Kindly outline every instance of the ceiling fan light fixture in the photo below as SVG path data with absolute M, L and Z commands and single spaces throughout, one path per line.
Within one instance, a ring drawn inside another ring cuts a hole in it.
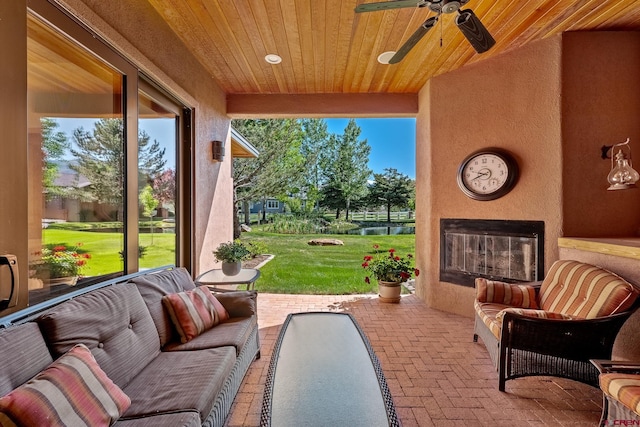
M 453 13 L 459 10 L 461 6 L 461 1 L 451 0 L 450 1 L 444 0 L 442 4 L 441 9 L 442 13 L 447 13 L 445 14 Z
M 265 57 L 265 61 L 270 64 L 274 65 L 279 64 L 282 62 L 282 58 L 279 55 L 275 54 L 267 54 Z
M 390 60 L 396 53 L 395 51 L 387 51 L 382 53 L 378 56 L 377 61 L 381 64 L 388 65 Z

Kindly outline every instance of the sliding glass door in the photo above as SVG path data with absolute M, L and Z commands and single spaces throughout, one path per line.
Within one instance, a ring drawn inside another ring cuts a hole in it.
M 138 73 L 138 69 L 80 25 L 45 1 L 32 0 L 27 18 L 28 200 L 28 280 L 28 302 L 21 300 L 21 305 L 31 305 L 111 277 L 115 277 L 143 269 L 172 264 L 182 265 L 189 256 L 189 236 L 181 236 L 189 217 L 189 206 L 181 206 L 180 195 L 189 190 L 189 184 L 180 176 L 189 176 L 189 158 L 181 153 L 189 151 L 190 110 Z
M 138 159 L 139 177 L 138 181 L 139 199 L 139 264 L 141 268 L 150 268 L 177 263 L 177 222 L 177 160 L 181 111 L 181 106 L 142 80 L 138 103 L 138 127 L 139 131 L 138 146 Z

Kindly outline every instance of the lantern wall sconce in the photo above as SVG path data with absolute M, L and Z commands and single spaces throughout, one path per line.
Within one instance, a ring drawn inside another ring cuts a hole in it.
M 632 167 L 631 150 L 629 144 L 630 140 L 628 137 L 626 141 L 609 146 L 602 146 L 601 149 L 603 159 L 611 158 L 611 170 L 608 174 L 607 179 L 610 185 L 606 190 L 619 190 L 637 188 L 636 183 L 640 178 L 640 174 Z M 616 153 L 617 146 L 619 148 Z
M 213 160 L 218 162 L 222 162 L 224 158 L 224 142 L 215 140 L 213 141 L 212 142 L 212 158 Z

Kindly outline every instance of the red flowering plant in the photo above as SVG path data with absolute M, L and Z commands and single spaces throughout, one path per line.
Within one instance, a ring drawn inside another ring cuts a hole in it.
M 374 245 L 374 255 L 365 255 L 362 267 L 372 276 L 378 281 L 395 282 L 406 282 L 414 273 L 417 277 L 420 273 L 417 268 L 411 267 L 413 257 L 410 253 L 403 257 L 399 256 L 393 248 L 386 251 L 380 250 L 378 245 Z M 370 277 L 366 276 L 365 282 L 370 284 Z
M 44 246 L 42 250 L 34 254 L 34 260 L 30 265 L 30 269 L 33 277 L 41 279 L 50 279 L 76 276 L 80 276 L 83 270 L 91 256 L 87 251 L 81 249 L 82 243 L 78 243 L 74 246 L 63 244 L 48 244 Z

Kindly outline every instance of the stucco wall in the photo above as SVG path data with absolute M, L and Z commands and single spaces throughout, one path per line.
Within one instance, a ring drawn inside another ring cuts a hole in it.
M 640 168 L 640 32 L 582 32 L 578 33 L 567 33 L 563 36 L 562 75 L 563 179 L 566 190 L 563 202 L 563 236 L 582 237 L 605 236 L 630 236 L 638 233 L 640 225 L 640 190 L 607 191 L 608 183 L 606 178 L 611 168 L 611 161 L 600 159 L 600 147 L 625 141 L 628 136 L 636 160 L 635 169 Z
M 560 233 L 562 190 L 561 180 L 560 67 L 561 39 L 556 37 L 432 79 L 420 94 L 420 112 L 417 119 L 417 170 L 422 170 L 425 164 L 430 164 L 428 175 L 417 174 L 417 226 L 416 241 L 417 264 L 424 272 L 417 281 L 418 295 L 434 307 L 468 316 L 472 315 L 474 289 L 439 281 L 439 219 L 447 218 L 545 220 L 546 236 L 551 239 Z M 508 149 L 520 165 L 520 181 L 508 195 L 493 201 L 476 201 L 465 196 L 458 188 L 456 178 L 459 165 L 468 154 L 479 149 L 493 146 Z M 548 259 L 558 257 L 554 245 L 547 245 L 544 256 Z
M 577 236 L 605 232 L 608 223 L 614 221 L 616 209 L 628 209 L 616 234 L 633 234 L 640 223 L 638 216 L 637 193 L 615 194 L 606 191 L 607 162 L 600 159 L 600 145 L 621 139 L 613 136 L 613 130 L 637 133 L 637 125 L 631 125 L 631 117 L 638 117 L 638 85 L 625 77 L 622 84 L 611 76 L 633 71 L 637 83 L 636 57 L 630 64 L 621 62 L 625 54 L 638 56 L 637 35 L 620 33 L 571 33 L 550 38 L 432 79 L 421 91 L 419 100 L 420 110 L 417 120 L 417 192 L 416 243 L 417 265 L 425 272 L 417 279 L 417 292 L 430 306 L 468 316 L 473 316 L 474 289 L 439 281 L 439 218 L 462 218 L 540 220 L 545 221 L 545 269 L 558 257 L 557 238 L 571 233 Z M 467 198 L 456 186 L 456 173 L 461 161 L 472 151 L 495 145 L 508 150 L 516 157 L 521 170 L 519 182 L 509 194 L 497 200 L 481 202 Z M 610 79 L 606 83 L 600 78 L 589 78 L 584 85 L 576 82 L 597 70 L 604 70 Z M 621 107 L 598 109 L 598 105 L 611 106 L 623 93 Z M 586 113 L 600 110 L 603 117 L 596 121 Z
M 119 52 L 127 57 L 148 75 L 188 106 L 195 108 L 195 137 L 193 153 L 194 171 L 192 197 L 185 197 L 185 203 L 194 203 L 192 232 L 194 252 L 193 261 L 193 273 L 197 274 L 212 267 L 215 262 L 211 253 L 218 243 L 233 239 L 232 207 L 233 203 L 231 168 L 230 120 L 226 114 L 226 99 L 224 94 L 206 71 L 162 20 L 153 8 L 146 2 L 87 0 L 60 0 L 61 4 L 70 9 L 95 31 L 116 47 Z M 225 140 L 225 161 L 219 163 L 212 161 L 211 140 Z

